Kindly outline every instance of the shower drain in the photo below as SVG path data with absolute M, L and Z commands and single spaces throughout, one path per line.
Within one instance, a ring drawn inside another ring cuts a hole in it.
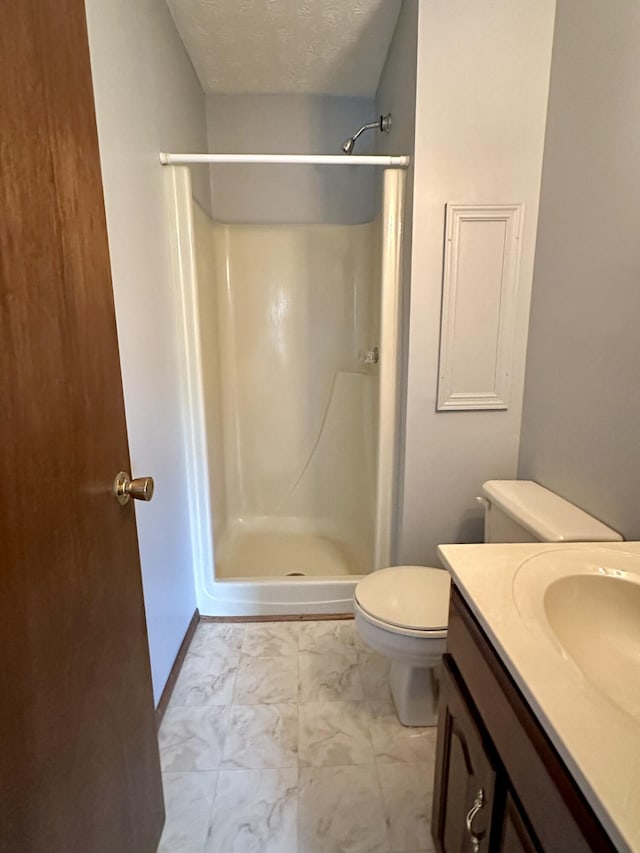
M 288 577 L 293 576 L 305 576 L 305 573 L 301 572 L 290 572 L 285 575 L 286 576 Z

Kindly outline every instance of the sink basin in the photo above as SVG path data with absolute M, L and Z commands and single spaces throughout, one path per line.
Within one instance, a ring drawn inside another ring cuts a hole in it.
M 550 626 L 563 649 L 587 678 L 612 701 L 632 716 L 640 719 L 640 584 L 617 577 L 598 575 L 571 575 L 552 582 L 544 596 L 544 609 Z
M 636 555 L 600 548 L 578 548 L 546 552 L 527 560 L 518 569 L 514 577 L 513 592 L 519 612 L 529 628 L 545 634 L 558 653 L 573 663 L 588 682 L 625 713 L 640 721 L 640 558 Z

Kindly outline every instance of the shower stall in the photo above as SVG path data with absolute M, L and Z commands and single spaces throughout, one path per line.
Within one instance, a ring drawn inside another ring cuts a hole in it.
M 193 200 L 189 167 L 174 164 L 176 155 L 163 155 L 174 238 L 173 253 L 183 349 L 184 401 L 193 556 L 200 613 L 227 616 L 340 613 L 350 611 L 353 588 L 360 576 L 391 563 L 394 522 L 400 313 L 402 215 L 406 158 L 349 158 L 349 164 L 386 162 L 379 188 L 378 212 L 373 221 L 360 224 L 262 224 L 214 222 Z M 345 161 L 330 156 L 321 160 L 341 165 Z

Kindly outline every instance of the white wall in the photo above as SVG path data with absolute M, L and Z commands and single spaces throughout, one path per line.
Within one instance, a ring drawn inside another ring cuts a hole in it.
M 415 145 L 415 119 L 417 70 L 418 0 L 404 0 L 384 66 L 376 95 L 375 110 L 376 115 L 392 113 L 392 128 L 390 134 L 376 134 L 376 154 L 413 154 Z M 406 208 L 410 211 L 412 205 L 408 204 Z
M 113 281 L 133 476 L 153 475 L 157 489 L 151 504 L 136 507 L 154 691 L 157 702 L 195 607 L 185 469 L 177 329 L 162 169 L 157 158 L 159 150 L 206 150 L 205 108 L 203 95 L 163 0 L 87 0 L 87 14 Z M 206 173 L 194 177 L 200 204 L 209 205 Z
M 212 218 L 229 223 L 313 223 L 354 224 L 372 221 L 374 217 L 375 182 L 373 170 L 367 167 L 277 166 L 254 165 L 250 166 L 217 166 L 211 168 Z M 374 99 L 291 95 L 237 95 L 233 96 L 208 96 L 207 101 L 207 116 L 210 152 L 219 153 L 294 153 L 339 154 L 341 143 L 362 125 L 376 119 Z M 373 153 L 374 133 L 372 129 L 359 138 L 356 153 Z
M 636 0 L 563 0 L 558 6 L 555 36 L 529 344 L 519 475 L 535 479 L 609 524 L 629 539 L 640 538 L 640 466 L 637 461 L 640 428 L 640 397 L 637 388 L 640 371 L 640 349 L 638 342 L 640 245 L 637 232 L 640 219 L 640 159 L 638 155 L 638 117 L 640 113 L 640 8 Z
M 482 514 L 474 499 L 484 479 L 509 478 L 516 476 L 529 298 L 532 276 L 555 4 L 553 0 L 483 0 L 432 0 L 419 6 L 415 168 L 409 350 L 403 504 L 398 551 L 399 562 L 435 562 L 437 543 L 482 540 Z M 507 412 L 436 412 L 445 204 L 449 202 L 524 202 L 519 308 L 511 404 Z

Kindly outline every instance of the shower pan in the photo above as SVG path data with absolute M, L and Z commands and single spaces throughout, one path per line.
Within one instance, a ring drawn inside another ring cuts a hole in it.
M 189 499 L 198 604 L 201 614 L 221 616 L 318 614 L 350 612 L 353 588 L 361 575 L 390 564 L 394 517 L 401 224 L 405 174 L 402 168 L 385 168 L 379 214 L 373 222 L 356 225 L 298 224 L 232 224 L 214 221 L 193 201 L 188 167 L 170 165 L 165 169 L 170 211 L 174 221 L 174 257 L 184 362 L 184 406 L 190 488 Z

